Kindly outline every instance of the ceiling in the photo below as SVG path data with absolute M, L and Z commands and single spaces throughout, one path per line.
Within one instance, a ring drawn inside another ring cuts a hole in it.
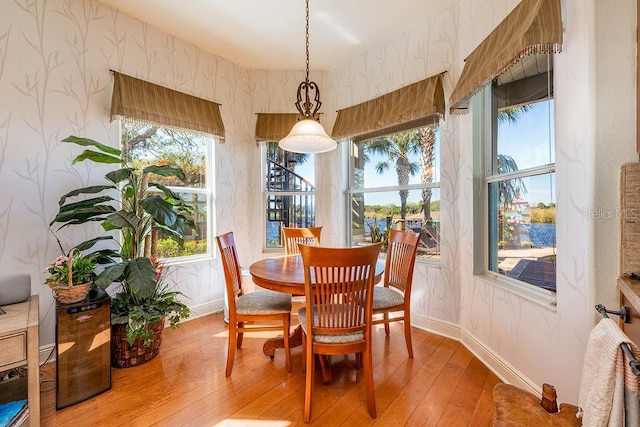
M 301 70 L 305 68 L 305 4 L 302 0 L 98 0 L 102 3 L 148 23 L 208 51 L 223 57 L 240 66 L 252 69 Z M 310 69 L 315 70 L 329 70 L 389 37 L 428 20 L 433 16 L 457 3 L 461 0 L 312 0 L 309 5 L 310 21 Z

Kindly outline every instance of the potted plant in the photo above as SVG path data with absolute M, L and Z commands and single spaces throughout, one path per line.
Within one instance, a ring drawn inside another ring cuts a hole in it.
M 153 181 L 154 177 L 174 177 L 185 180 L 183 169 L 169 165 L 150 165 L 139 170 L 129 165 L 119 149 L 107 146 L 90 139 L 70 136 L 62 141 L 90 148 L 73 159 L 72 164 L 86 160 L 104 164 L 117 164 L 121 167 L 106 174 L 107 184 L 76 189 L 65 194 L 59 201 L 59 212 L 50 224 L 58 223 L 62 227 L 95 221 L 99 221 L 105 231 L 119 230 L 121 234 L 119 250 L 103 249 L 95 252 L 97 262 L 107 265 L 94 281 L 95 285 L 105 290 L 115 282 L 121 284 L 112 302 L 112 348 L 114 352 L 112 359 L 114 366 L 127 367 L 146 362 L 156 355 L 165 318 L 169 319 L 171 327 L 177 327 L 180 320 L 189 316 L 189 308 L 179 300 L 181 293 L 170 289 L 163 277 L 163 267 L 153 259 L 157 232 L 161 230 L 182 245 L 184 233 L 189 226 L 196 226 L 190 216 L 192 209 L 179 195 L 160 183 Z M 91 248 L 100 241 L 113 240 L 113 236 L 101 236 L 78 245 L 82 250 Z M 147 348 L 151 355 L 139 356 Z M 119 201 L 113 196 L 119 194 Z
M 382 242 L 383 244 L 381 251 L 385 251 L 388 244 L 389 235 L 390 231 L 390 226 L 391 220 L 389 216 L 387 219 L 387 224 L 384 232 L 381 231 L 376 218 L 374 218 L 374 222 L 372 226 L 365 222 L 365 224 L 369 226 L 370 231 L 371 243 L 375 243 Z
M 44 281 L 52 290 L 56 298 L 62 303 L 67 304 L 79 302 L 84 299 L 92 287 L 95 276 L 94 271 L 96 267 L 96 255 L 84 256 L 74 247 L 67 256 L 63 253 L 46 267 L 43 272 L 49 274 Z

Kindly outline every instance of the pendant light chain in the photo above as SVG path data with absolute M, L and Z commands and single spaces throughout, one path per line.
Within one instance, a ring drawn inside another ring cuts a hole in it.
M 306 78 L 307 84 L 309 81 L 309 67 L 310 69 L 309 62 L 309 9 L 309 0 L 306 0 Z

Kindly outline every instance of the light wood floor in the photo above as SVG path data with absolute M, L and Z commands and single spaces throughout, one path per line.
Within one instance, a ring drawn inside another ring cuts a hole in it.
M 112 389 L 93 398 L 59 411 L 55 410 L 55 362 L 42 366 L 42 426 L 255 426 L 266 427 L 303 425 L 304 375 L 301 370 L 301 348 L 292 349 L 292 373 L 285 372 L 283 350 L 277 350 L 273 361 L 262 354 L 262 344 L 269 333 L 245 334 L 243 348 L 237 352 L 232 377 L 224 376 L 227 341 L 227 331 L 220 313 L 188 321 L 177 330 L 165 329 L 160 355 L 144 365 L 125 369 L 112 369 Z M 331 361 L 332 383 L 324 386 L 319 378 L 315 381 L 312 408 L 312 424 L 320 426 L 403 426 L 490 426 L 493 414 L 492 389 L 500 380 L 458 342 L 417 329 L 413 330 L 414 360 L 408 358 L 403 338 L 401 322 L 392 323 L 391 338 L 386 338 L 381 324 L 374 329 L 374 377 L 378 418 L 374 420 L 368 416 L 361 372 L 354 369 L 355 357 L 332 356 Z

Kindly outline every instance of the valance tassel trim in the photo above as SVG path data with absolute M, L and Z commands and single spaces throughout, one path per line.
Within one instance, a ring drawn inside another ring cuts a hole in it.
M 466 113 L 468 104 L 471 98 L 498 77 L 508 71 L 526 56 L 538 54 L 554 54 L 562 52 L 562 44 L 558 43 L 552 44 L 542 44 L 529 46 L 522 50 L 515 58 L 500 69 L 492 74 L 472 91 L 466 96 L 456 103 L 456 106 L 450 106 L 450 114 L 455 115 L 462 115 Z M 459 107 L 463 105 L 466 107 Z

